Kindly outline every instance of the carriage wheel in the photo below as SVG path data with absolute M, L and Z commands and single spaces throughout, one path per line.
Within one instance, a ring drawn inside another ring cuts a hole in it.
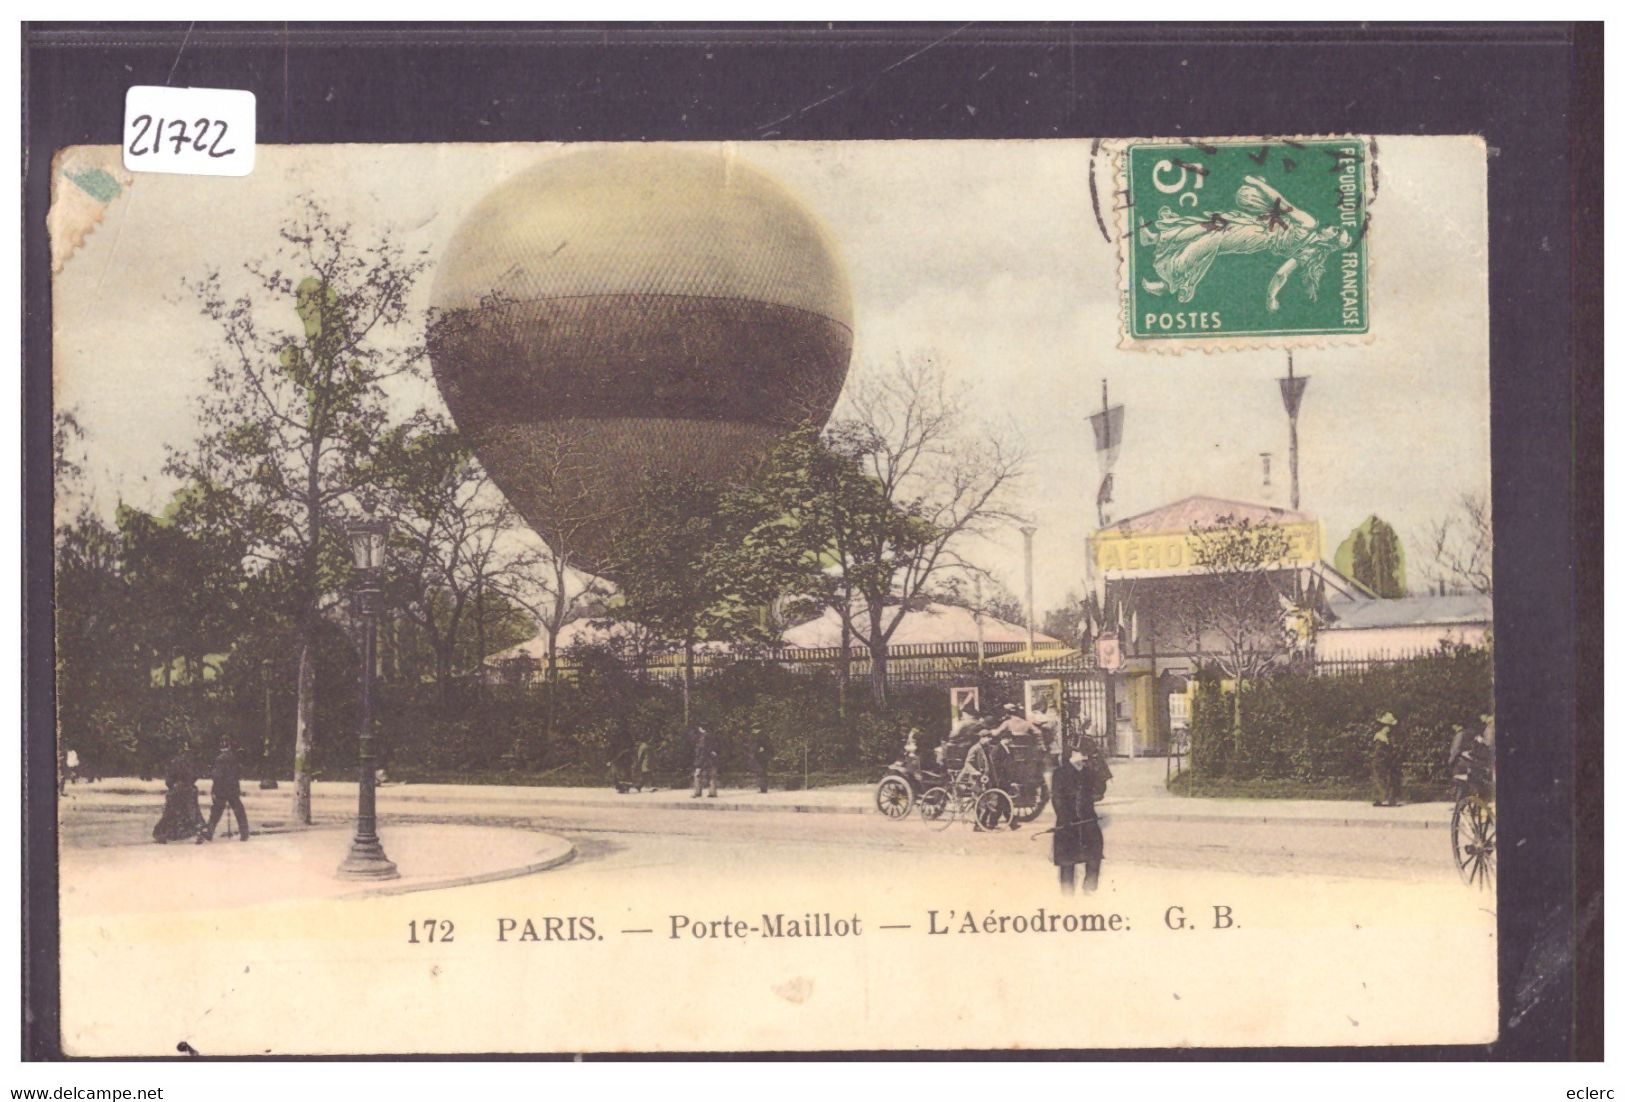
M 1014 812 L 1013 804 L 1009 795 L 1001 789 L 988 789 L 979 796 L 975 804 L 974 815 L 976 824 L 981 830 L 992 831 L 997 830 L 1012 820 Z
M 899 776 L 889 776 L 882 779 L 877 786 L 875 794 L 875 803 L 881 814 L 889 819 L 900 820 L 908 815 L 914 803 L 914 797 L 910 785 Z
M 1468 795 L 1458 800 L 1452 816 L 1452 845 L 1455 861 L 1464 882 L 1484 890 L 1493 890 L 1495 874 L 1495 817 L 1493 804 L 1477 795 Z
M 940 786 L 928 789 L 919 798 L 919 808 L 922 819 L 935 825 L 945 825 L 952 818 L 946 814 L 949 804 L 949 795 L 946 789 Z
M 1020 794 L 1021 802 L 1015 806 L 1015 822 L 1022 824 L 1033 821 L 1039 817 L 1048 805 L 1049 791 L 1046 784 L 1040 782 L 1033 786 L 1022 786 Z

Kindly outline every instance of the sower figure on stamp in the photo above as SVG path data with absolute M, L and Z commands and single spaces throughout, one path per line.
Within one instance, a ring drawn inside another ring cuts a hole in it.
M 691 798 L 699 798 L 702 794 L 702 789 L 709 789 L 704 794 L 711 798 L 717 797 L 717 767 L 719 752 L 714 739 L 703 726 L 696 725 L 693 730 L 694 763 L 694 789 Z
M 198 844 L 212 840 L 215 829 L 228 807 L 234 814 L 240 841 L 247 842 L 249 835 L 248 822 L 240 791 L 241 770 L 234 752 L 229 743 L 223 743 L 213 765 L 211 776 L 212 784 L 211 791 L 212 803 L 209 821 L 198 836 Z
M 1309 213 L 1294 206 L 1261 176 L 1247 176 L 1237 191 L 1231 211 L 1207 212 L 1202 216 L 1178 214 L 1170 206 L 1160 208 L 1155 222 L 1143 222 L 1139 229 L 1140 243 L 1155 248 L 1154 268 L 1159 279 L 1142 278 L 1141 286 L 1153 295 L 1173 294 L 1181 303 L 1190 302 L 1198 286 L 1219 256 L 1268 252 L 1283 259 L 1265 290 L 1265 304 L 1270 313 L 1279 310 L 1279 295 L 1292 275 L 1298 272 L 1308 298 L 1316 299 L 1329 253 L 1350 247 L 1351 235 L 1341 227 L 1323 226 Z
M 1075 866 L 1080 863 L 1085 866 L 1084 891 L 1096 891 L 1103 854 L 1103 837 L 1094 803 L 1102 791 L 1102 783 L 1087 755 L 1075 747 L 1069 753 L 1067 762 L 1053 773 L 1052 794 L 1056 816 L 1053 838 L 1052 858 L 1059 871 L 1059 882 L 1063 892 L 1070 894 L 1075 891 Z

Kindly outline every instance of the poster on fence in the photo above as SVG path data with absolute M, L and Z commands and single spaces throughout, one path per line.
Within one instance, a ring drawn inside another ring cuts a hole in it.
M 52 166 L 61 1043 L 74 1056 L 434 1053 L 792 1051 L 1486 1044 L 1498 1035 L 1485 143 L 1480 137 L 1238 134 L 1103 140 L 262 145 L 247 177 L 126 173 L 117 146 L 65 147 Z M 1135 755 L 1101 764 L 1030 736 L 1088 716 Z M 1091 498 L 1103 472 L 1087 423 L 1103 411 L 1113 425 L 1108 513 Z

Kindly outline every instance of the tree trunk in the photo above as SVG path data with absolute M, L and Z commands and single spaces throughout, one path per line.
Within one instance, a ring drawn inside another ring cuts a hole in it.
M 311 800 L 312 777 L 311 762 L 315 696 L 315 662 L 311 634 L 308 624 L 301 641 L 297 685 L 293 818 L 298 822 L 307 825 L 312 823 Z
M 546 711 L 545 734 L 550 746 L 556 727 L 558 684 L 558 676 L 557 647 L 560 630 L 556 619 L 548 627 L 548 647 L 546 677 L 548 703 Z
M 1236 680 L 1233 709 L 1233 727 L 1232 736 L 1234 753 L 1239 755 L 1241 747 L 1242 735 L 1242 679 L 1238 676 Z
M 685 726 L 690 722 L 691 698 L 694 673 L 694 642 L 692 638 L 687 638 L 684 643 L 684 661 L 682 685 L 683 718 Z
M 477 585 L 476 590 L 475 605 L 476 651 L 475 662 L 477 673 L 475 688 L 476 694 L 483 700 L 484 694 L 484 663 L 487 651 L 485 613 L 483 595 L 483 585 Z
M 851 645 L 852 631 L 844 614 L 841 618 L 841 646 L 838 670 L 838 715 L 845 722 L 848 717 L 848 695 L 851 677 Z
M 877 709 L 885 710 L 887 703 L 887 664 L 889 641 L 882 627 L 883 607 L 871 601 L 869 607 L 870 632 L 866 642 L 869 648 L 871 663 L 870 681 L 872 701 Z
M 870 646 L 871 667 L 870 678 L 871 697 L 877 709 L 885 709 L 887 705 L 887 656 L 888 644 L 877 632 L 875 640 Z
M 454 643 L 449 634 L 442 640 L 436 640 L 434 648 L 435 656 L 437 697 L 443 706 L 448 700 L 450 689 L 450 677 L 453 660 L 452 650 Z

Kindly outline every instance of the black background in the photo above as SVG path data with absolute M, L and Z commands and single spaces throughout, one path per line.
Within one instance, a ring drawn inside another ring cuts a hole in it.
M 125 90 L 136 83 L 248 88 L 258 96 L 259 143 L 1083 137 L 1335 133 L 1481 133 L 1489 147 L 1491 345 L 1497 728 L 1500 741 L 1500 930 L 1501 1038 L 1493 1047 L 1382 1050 L 1389 1058 L 1600 1059 L 1602 1042 L 1601 447 L 1601 26 L 1134 26 L 1004 25 L 629 27 L 30 24 L 24 28 L 25 600 L 24 1055 L 58 1058 L 54 747 L 51 658 L 50 273 L 45 223 L 51 154 L 70 143 L 119 143 Z M 1071 1052 L 1101 1058 L 1368 1058 L 1372 1049 Z M 1438 991 L 1438 1013 L 1451 1014 L 1455 992 Z

